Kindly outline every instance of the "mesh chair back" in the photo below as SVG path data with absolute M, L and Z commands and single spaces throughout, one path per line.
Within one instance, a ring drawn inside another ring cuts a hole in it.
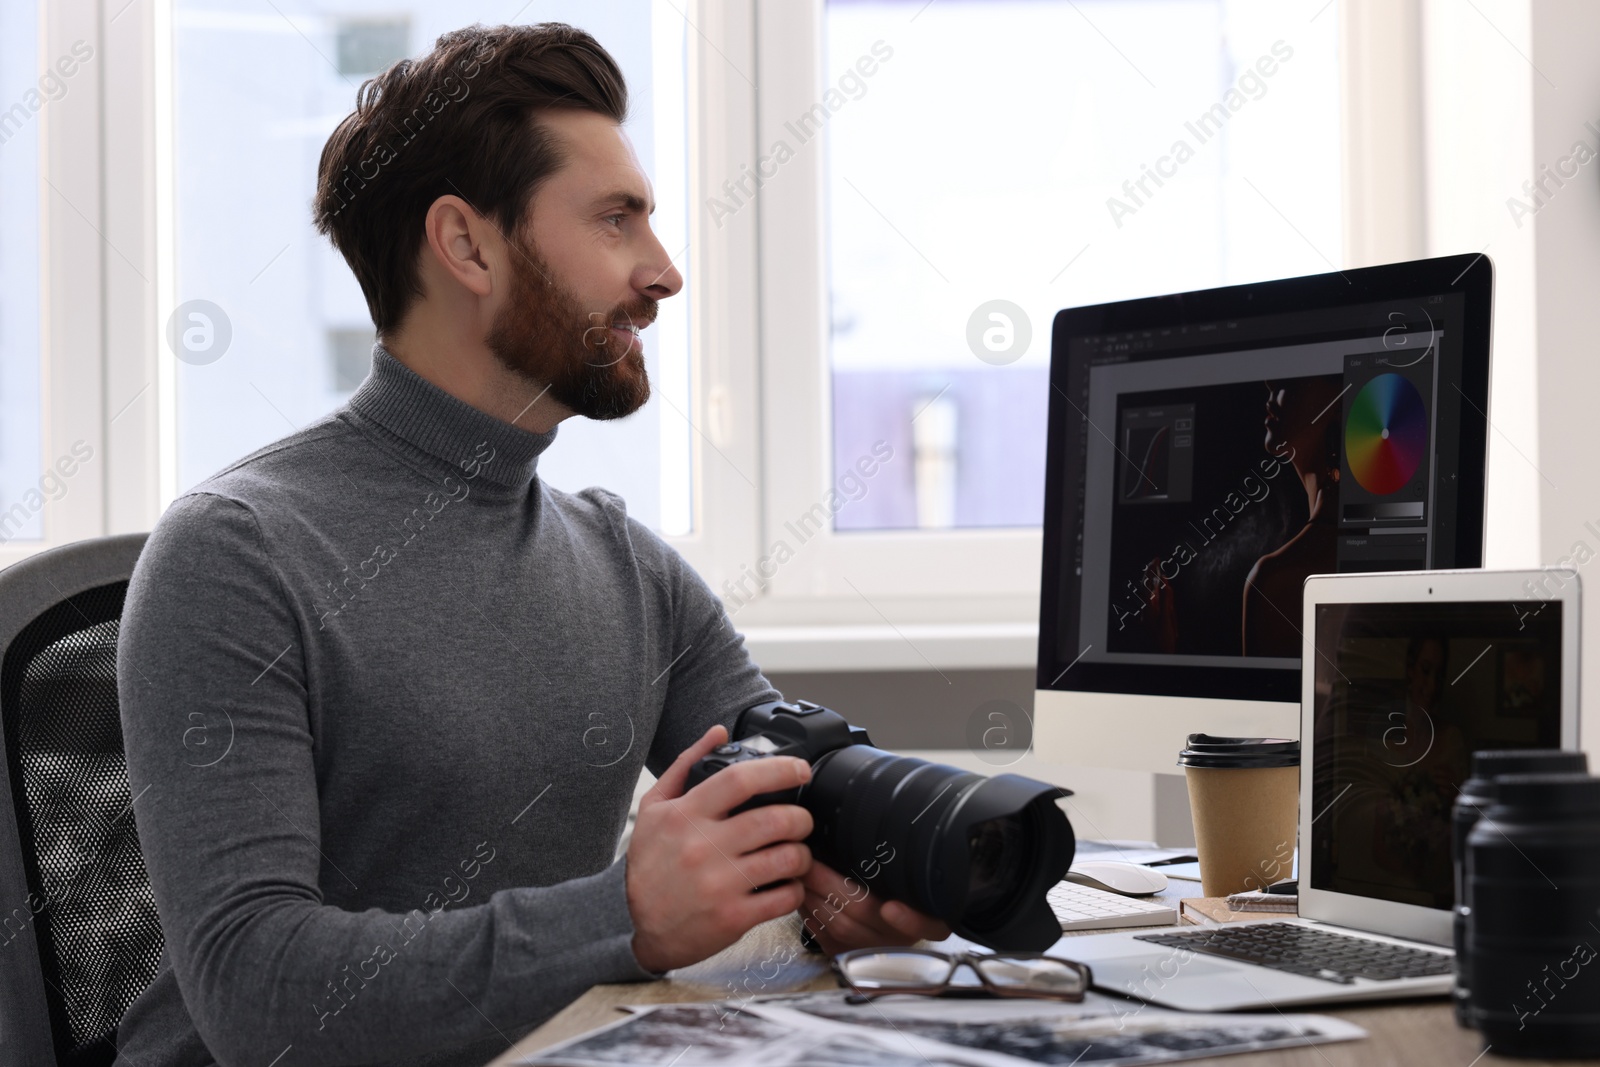
M 0 1034 L 33 1035 L 27 1062 L 82 1067 L 113 1062 L 115 1029 L 126 1008 L 156 975 L 164 943 L 139 845 L 123 749 L 116 678 L 116 646 L 128 580 L 144 534 L 79 543 L 37 555 L 0 573 L 0 730 L 3 734 L 5 789 L 1 793 L 0 866 L 26 881 L 21 897 L 10 883 L 0 930 L 1 971 L 23 971 L 0 985 Z

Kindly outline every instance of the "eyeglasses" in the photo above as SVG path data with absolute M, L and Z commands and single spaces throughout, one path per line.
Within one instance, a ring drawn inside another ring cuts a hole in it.
M 832 958 L 832 967 L 842 983 L 863 1000 L 891 994 L 944 995 L 988 994 L 998 996 L 1043 998 L 1074 1002 L 1081 1001 L 1093 979 L 1091 969 L 1084 964 L 1033 953 L 981 954 L 961 953 L 951 954 L 929 949 L 903 948 L 874 948 L 848 951 Z M 953 981 L 962 966 L 976 974 L 982 985 Z

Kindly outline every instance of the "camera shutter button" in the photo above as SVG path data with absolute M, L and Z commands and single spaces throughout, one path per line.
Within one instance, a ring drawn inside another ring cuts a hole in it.
M 720 756 L 734 756 L 740 754 L 742 751 L 740 744 L 736 742 L 722 744 L 713 750 L 714 754 Z

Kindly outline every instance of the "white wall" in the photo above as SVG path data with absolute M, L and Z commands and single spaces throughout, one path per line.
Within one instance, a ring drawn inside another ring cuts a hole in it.
M 1534 232 L 1537 339 L 1538 464 L 1540 469 L 1540 562 L 1551 565 L 1564 559 L 1580 541 L 1588 554 L 1600 550 L 1600 537 L 1584 524 L 1600 529 L 1600 469 L 1596 468 L 1593 434 L 1600 391 L 1600 365 L 1595 356 L 1600 334 L 1600 158 L 1583 165 L 1523 227 Z M 1528 75 L 1534 101 L 1532 132 L 1533 163 L 1524 179 L 1542 164 L 1555 169 L 1560 160 L 1573 154 L 1575 141 L 1600 154 L 1600 57 L 1600 6 L 1588 0 L 1539 0 L 1533 7 L 1531 60 L 1539 68 Z M 1588 585 L 1583 624 L 1585 636 L 1582 672 L 1588 683 L 1582 730 L 1592 760 L 1600 756 L 1600 569 L 1579 569 Z
M 1567 168 L 1578 172 L 1531 198 L 1523 187 L 1574 155 L 1576 142 L 1600 154 L 1600 6 L 1586 0 L 1426 0 L 1424 10 L 1429 249 L 1432 254 L 1486 249 L 1496 265 L 1495 345 L 1492 384 L 1487 566 L 1557 565 L 1581 542 L 1586 552 L 1600 551 L 1600 535 L 1585 528 L 1590 521 L 1600 530 L 1600 474 L 1589 454 L 1600 372 L 1594 356 L 1600 315 L 1600 159 Z M 1581 730 L 1592 757 L 1600 753 L 1600 572 L 1579 571 L 1591 584 L 1584 612 L 1583 673 L 1589 680 Z
M 1532 173 L 1533 69 L 1517 53 L 1529 51 L 1530 0 L 1481 0 L 1477 7 L 1454 0 L 1424 0 L 1422 34 L 1423 91 L 1424 205 L 1428 256 L 1484 252 L 1495 264 L 1495 287 L 1485 565 L 1492 567 L 1525 567 L 1539 564 L 1540 475 L 1536 385 L 1538 332 L 1534 296 L 1534 225 L 1515 226 L 1504 203 Z

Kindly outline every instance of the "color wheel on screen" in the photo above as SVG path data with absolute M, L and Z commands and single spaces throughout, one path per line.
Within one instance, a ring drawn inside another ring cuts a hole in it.
M 1345 444 L 1347 463 L 1356 481 L 1363 489 L 1375 495 L 1388 495 L 1400 490 L 1410 481 L 1426 454 L 1429 428 L 1426 408 L 1415 386 L 1405 377 L 1396 373 L 1386 373 L 1370 380 L 1352 401 L 1345 428 Z

